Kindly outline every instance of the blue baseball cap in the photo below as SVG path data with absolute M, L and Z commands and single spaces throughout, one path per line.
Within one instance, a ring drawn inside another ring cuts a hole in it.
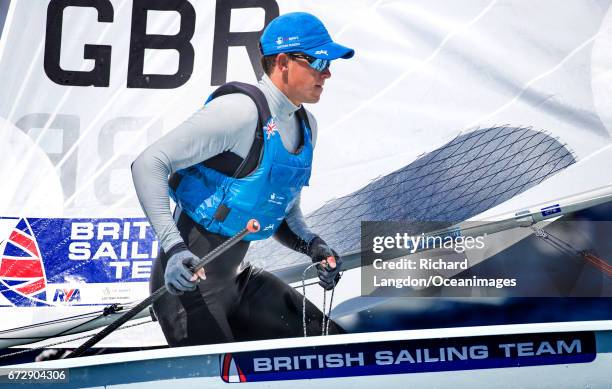
M 303 12 L 294 12 L 282 15 L 272 20 L 264 30 L 260 40 L 262 54 L 266 56 L 280 53 L 299 52 L 304 53 L 315 58 L 331 60 L 342 58 L 347 59 L 353 57 L 354 50 L 333 42 L 327 30 L 323 24 L 318 18 L 311 14 Z

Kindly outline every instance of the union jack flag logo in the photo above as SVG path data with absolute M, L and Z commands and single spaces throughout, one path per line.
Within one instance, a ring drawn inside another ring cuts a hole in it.
M 46 278 L 39 247 L 29 222 L 24 218 L 20 218 L 7 236 L 9 237 L 0 243 L 0 293 L 15 306 L 47 305 L 46 300 Z
M 267 139 L 270 139 L 274 134 L 278 132 L 278 130 L 276 122 L 273 116 L 268 122 L 265 126 L 264 128 Z

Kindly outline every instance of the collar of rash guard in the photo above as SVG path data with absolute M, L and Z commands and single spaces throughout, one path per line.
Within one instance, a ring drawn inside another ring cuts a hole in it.
M 293 104 L 286 95 L 279 90 L 265 73 L 259 83 L 260 88 L 264 93 L 268 99 L 269 106 L 272 114 L 278 117 L 291 117 L 300 107 Z

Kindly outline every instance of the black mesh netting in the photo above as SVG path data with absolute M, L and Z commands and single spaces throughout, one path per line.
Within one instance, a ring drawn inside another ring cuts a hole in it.
M 560 141 L 543 132 L 523 127 L 500 126 L 480 129 L 460 135 L 444 146 L 420 157 L 410 164 L 375 181 L 355 192 L 329 202 L 306 217 L 308 225 L 341 255 L 360 250 L 360 221 L 441 221 L 449 224 L 463 221 L 507 200 L 544 180 L 575 162 L 574 156 Z M 303 256 L 287 249 L 271 239 L 253 245 L 247 257 L 250 262 L 272 269 L 304 262 Z

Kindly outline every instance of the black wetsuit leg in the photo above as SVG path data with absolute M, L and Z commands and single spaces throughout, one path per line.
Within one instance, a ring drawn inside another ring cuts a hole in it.
M 271 273 L 242 262 L 250 243 L 243 240 L 205 267 L 206 279 L 199 283 L 196 291 L 177 296 L 167 293 L 152 306 L 170 347 L 183 346 L 303 336 L 302 303 L 302 295 Z M 228 238 L 207 232 L 183 214 L 178 221 L 177 226 L 189 249 L 201 258 Z M 311 336 L 321 334 L 322 312 L 308 300 L 306 306 L 306 315 L 307 333 Z M 154 263 L 150 285 L 152 292 L 164 283 L 163 275 L 167 259 L 163 251 Z M 343 329 L 331 321 L 329 328 L 329 334 L 345 333 Z
M 227 319 L 230 310 L 238 303 L 239 293 L 235 283 L 236 274 L 249 246 L 249 242 L 241 241 L 227 251 L 205 267 L 207 279 L 199 283 L 196 291 L 188 292 L 178 296 L 167 293 L 153 304 L 153 309 L 168 343 L 172 347 L 179 346 L 222 343 L 234 341 L 233 333 Z M 203 257 L 227 239 L 203 230 L 184 214 L 179 217 L 177 225 L 181 235 L 191 251 L 199 257 Z M 155 290 L 164 284 L 164 272 L 167 260 L 165 253 L 161 251 L 153 266 L 150 287 L 151 292 Z
M 241 297 L 239 306 L 232 314 L 229 319 L 235 338 L 239 341 L 299 337 L 303 337 L 303 295 L 271 273 L 257 268 L 252 273 Z M 308 300 L 306 300 L 306 327 L 308 336 L 321 336 L 323 312 Z M 340 334 L 345 333 L 343 328 L 331 321 L 329 325 L 329 334 Z

